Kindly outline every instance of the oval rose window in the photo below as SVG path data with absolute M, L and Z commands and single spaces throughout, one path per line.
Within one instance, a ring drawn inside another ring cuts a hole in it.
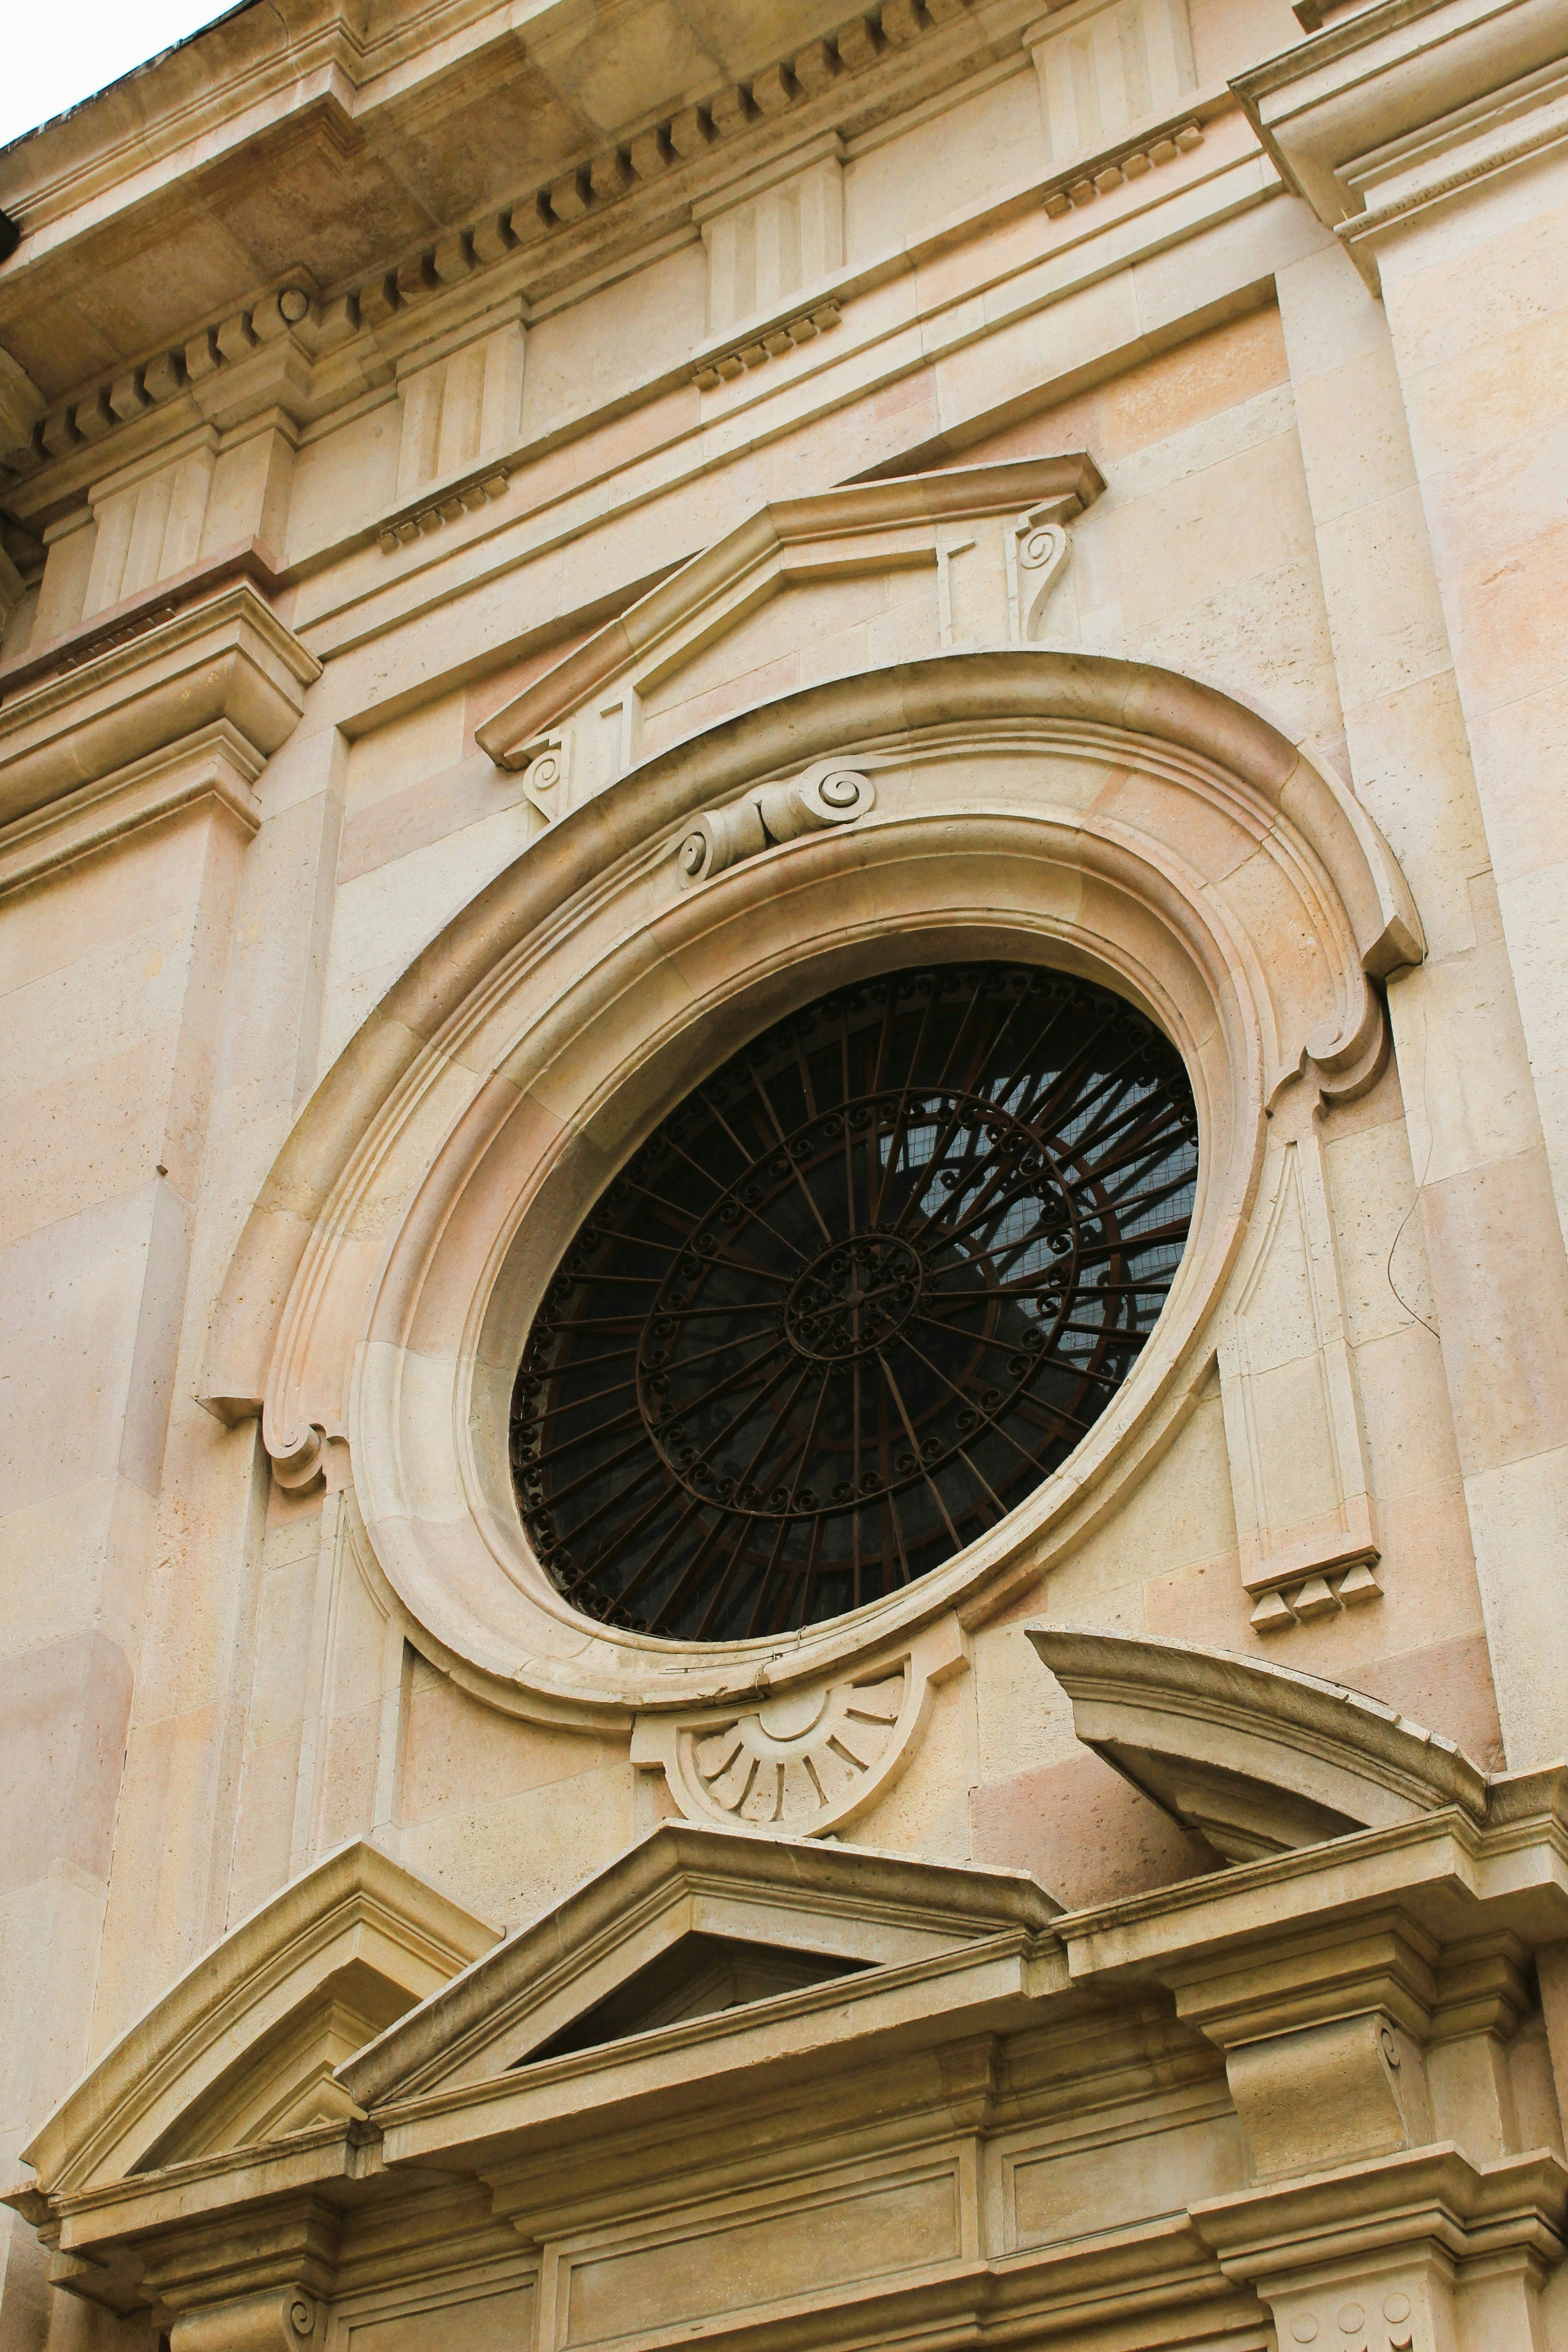
M 510 1447 L 520 1510 L 537 1555 L 562 1592 L 594 1619 L 677 1640 L 728 1640 L 793 1631 L 870 1602 L 928 1573 L 994 1526 L 1068 1456 L 1127 1377 L 1153 1328 L 1179 1263 L 1192 1214 L 1197 1157 L 1194 1096 L 1176 1051 L 1134 1008 L 1103 988 L 1037 968 L 988 964 L 915 968 L 835 992 L 758 1038 L 686 1098 L 605 1191 L 559 1268 L 531 1330 L 513 1394 Z

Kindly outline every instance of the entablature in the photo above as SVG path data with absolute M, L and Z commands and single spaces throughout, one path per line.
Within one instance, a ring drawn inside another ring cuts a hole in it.
M 1025 1874 L 667 1823 L 541 1917 L 450 1975 L 451 1909 L 419 2004 L 322 2078 L 333 2116 L 282 2116 L 259 2139 L 190 2153 L 223 2105 L 199 2056 L 185 2089 L 169 2065 L 183 2050 L 228 2054 L 278 2043 L 280 2024 L 337 1980 L 312 1922 L 340 1922 L 363 1896 L 429 1942 L 432 1895 L 369 1848 L 331 1858 L 235 1931 L 123 2047 L 167 2050 L 154 2069 L 160 2131 L 138 2159 L 147 2127 L 121 2126 L 146 2097 L 113 2053 L 32 2145 L 38 2183 L 12 2192 L 54 2247 L 55 2279 L 117 2311 L 151 2311 L 175 2351 L 350 2343 L 356 2326 L 442 2310 L 459 2325 L 495 2299 L 509 2323 L 574 2347 L 637 2333 L 639 2342 L 889 2342 L 933 2301 L 969 2328 L 986 2312 L 1082 2326 L 1110 2313 L 1155 2330 L 1201 2303 L 1206 2326 L 1244 2331 L 1251 2295 L 1284 2311 L 1369 2272 L 1395 2317 L 1413 2307 L 1413 2286 L 1462 2300 L 1515 2247 L 1514 2293 L 1529 2297 L 1563 2255 L 1568 2171 L 1548 2055 L 1563 2021 L 1535 2001 L 1568 1928 L 1568 1797 L 1562 1769 L 1487 1780 L 1482 1813 L 1451 1805 L 1090 1909 L 1065 1914 Z M 1261 1717 L 1279 1699 L 1281 1677 L 1235 1661 Z M 272 2042 L 252 2030 L 246 2000 L 252 1978 Z
M 386 625 L 385 577 L 355 569 L 361 551 L 375 551 L 407 608 L 404 578 L 498 536 L 501 569 L 537 551 L 540 534 L 507 488 L 567 440 L 612 429 L 629 408 L 658 415 L 655 441 L 703 439 L 714 425 L 777 432 L 771 410 L 832 407 L 875 352 L 882 376 L 908 372 L 934 330 L 892 338 L 879 290 L 973 244 L 980 281 L 940 294 L 948 345 L 1005 323 L 1001 312 L 965 324 L 963 306 L 994 274 L 975 242 L 1037 212 L 1030 254 L 1009 252 L 1005 276 L 1048 260 L 1058 286 L 1020 289 L 1022 315 L 1102 273 L 1104 261 L 1072 258 L 1103 227 L 1126 247 L 1128 223 L 1205 189 L 1186 236 L 1274 192 L 1227 89 L 1194 88 L 1189 50 L 1156 34 L 1170 0 L 1142 0 L 1152 53 L 1174 58 L 1142 115 L 1110 109 L 1086 143 L 1048 132 L 1016 178 L 914 231 L 890 219 L 861 235 L 853 256 L 819 238 L 795 289 L 746 279 L 749 310 L 688 285 L 650 341 L 632 331 L 625 362 L 588 369 L 594 393 L 567 408 L 529 388 L 524 343 L 562 311 L 713 234 L 713 226 L 805 188 L 825 138 L 851 163 L 862 142 L 1033 65 L 1045 90 L 1061 80 L 1069 34 L 1107 0 L 1032 26 L 1026 6 L 987 10 L 983 38 L 964 0 L 949 18 L 910 8 L 908 37 L 869 27 L 866 54 L 819 77 L 781 69 L 784 106 L 712 117 L 689 157 L 661 130 L 647 154 L 634 135 L 615 173 L 584 166 L 587 202 L 566 218 L 538 194 L 430 238 L 382 273 L 345 279 L 309 251 L 267 275 L 180 319 L 160 343 L 124 350 L 86 391 L 55 382 L 37 356 L 0 404 L 20 444 L 0 461 L 16 562 L 0 580 L 0 608 L 14 609 L 44 575 L 38 601 L 11 633 L 27 658 L 120 595 L 160 583 L 219 541 L 251 536 L 285 587 L 342 570 L 342 589 L 305 600 L 329 654 Z M 313 504 L 293 483 L 298 455 L 379 404 L 397 403 L 395 461 Z M 149 499 L 127 504 L 137 468 L 178 472 L 178 443 L 207 435 L 206 467 L 179 473 L 162 553 L 147 539 Z M 92 522 L 103 545 L 79 578 L 54 539 Z M 0 344 L 5 340 L 5 285 L 29 286 L 27 240 L 0 279 Z M 257 440 L 268 441 L 267 481 L 252 486 Z M 1244 189 L 1235 177 L 1245 152 L 1255 168 Z M 122 539 L 135 543 L 121 591 Z M 335 150 L 310 171 L 340 168 Z M 870 111 L 854 93 L 882 92 Z M 237 496 L 248 511 L 227 527 Z
M 1231 84 L 1286 182 L 1340 237 L 1375 293 L 1380 289 L 1379 244 L 1484 181 L 1560 147 L 1564 101 L 1563 51 L 1568 24 L 1560 0 L 1382 0 L 1331 26 L 1298 49 L 1237 75 Z

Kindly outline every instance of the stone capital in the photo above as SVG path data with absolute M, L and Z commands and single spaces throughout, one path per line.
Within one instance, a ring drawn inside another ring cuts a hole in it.
M 1474 2167 L 1451 2145 L 1441 2144 L 1295 2182 L 1203 2201 L 1191 2207 L 1191 2221 L 1228 2276 L 1249 2286 L 1270 2307 L 1280 2347 L 1343 2344 L 1375 2352 L 1534 2352 L 1540 2341 L 1535 2305 L 1542 2284 L 1565 2252 L 1563 2232 L 1568 2211 L 1568 2168 L 1545 2151 Z

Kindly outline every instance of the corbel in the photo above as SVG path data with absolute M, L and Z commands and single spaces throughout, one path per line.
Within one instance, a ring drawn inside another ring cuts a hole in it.
M 1433 2130 L 1424 2050 L 1437 1997 L 1438 1945 L 1402 1906 L 1393 1905 L 1386 1911 L 1314 1929 L 1294 1920 L 1236 1950 L 1214 1952 L 1170 1966 L 1161 1973 L 1175 1998 L 1177 2017 L 1221 2050 L 1253 2179 L 1263 2183 L 1391 2156 L 1429 2143 Z
M 542 735 L 522 747 L 515 761 L 521 769 L 525 797 L 548 824 L 564 815 L 571 805 L 571 769 L 572 736 L 570 729 Z
M 301 2289 L 287 2287 L 193 2310 L 176 2317 L 169 2336 L 170 2352 L 305 2352 L 316 2338 L 323 2315 L 315 2298 Z
M 324 2336 L 328 2300 L 333 2290 L 340 2231 L 339 2216 L 323 2199 L 304 2195 L 268 2208 L 239 2208 L 209 2223 L 163 2231 L 144 2249 L 143 2297 L 173 2315 L 168 2329 L 172 2352 L 306 2352 Z
M 1070 559 L 1070 542 L 1065 522 L 1081 508 L 1076 497 L 1051 500 L 1017 516 L 1005 531 L 1010 637 L 1015 644 L 1038 643 L 1045 609 Z

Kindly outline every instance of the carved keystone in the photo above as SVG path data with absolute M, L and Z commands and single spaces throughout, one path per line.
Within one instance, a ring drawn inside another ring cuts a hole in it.
M 858 771 L 832 767 L 791 782 L 768 786 L 722 808 L 703 813 L 679 845 L 677 863 L 682 881 L 689 885 L 705 882 L 729 867 L 772 846 L 857 820 L 874 807 L 876 795 L 872 779 Z

